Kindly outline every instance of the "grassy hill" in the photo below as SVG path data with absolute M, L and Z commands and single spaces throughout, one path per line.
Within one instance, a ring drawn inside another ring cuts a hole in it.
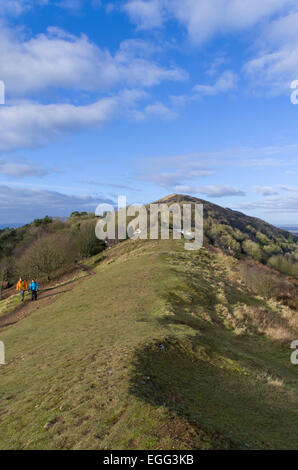
M 13 285 L 17 280 L 20 274 L 25 277 L 34 275 L 40 279 L 50 276 L 54 278 L 59 270 L 63 272 L 68 271 L 78 258 L 91 256 L 105 249 L 105 244 L 95 237 L 94 229 L 97 219 L 93 213 L 74 211 L 69 218 L 58 218 L 46 216 L 42 219 L 36 219 L 31 223 L 18 228 L 13 228 L 0 230 L 0 295 L 3 284 Z M 239 259 L 247 257 L 251 258 L 285 274 L 298 278 L 298 236 L 288 231 L 277 228 L 261 220 L 190 196 L 173 194 L 162 199 L 158 202 L 175 203 L 202 203 L 204 207 L 204 246 L 214 246 Z M 61 252 L 56 261 L 51 267 L 46 263 L 41 262 L 45 245 L 49 246 L 46 250 L 58 252 L 56 247 L 60 246 Z M 37 258 L 33 268 L 32 264 L 34 256 Z
M 248 257 L 267 265 L 281 272 L 292 276 L 298 278 L 298 235 L 276 227 L 258 218 L 248 216 L 240 212 L 219 206 L 204 200 L 185 195 L 173 194 L 162 199 L 157 202 L 164 202 L 168 204 L 178 203 L 181 205 L 185 203 L 193 203 L 203 204 L 204 218 L 204 245 L 213 245 L 238 258 L 244 257 Z
M 298 337 L 297 311 L 275 295 L 257 293 L 241 274 L 243 262 L 209 245 L 196 253 L 183 250 L 184 241 L 132 241 L 128 240 L 89 260 L 95 274 L 81 279 L 67 292 L 59 291 L 48 306 L 42 306 L 24 320 L 0 330 L 0 338 L 6 345 L 7 366 L 0 366 L 0 448 L 25 449 L 292 449 L 297 448 L 297 381 L 297 371 L 290 361 L 290 342 Z M 273 278 L 273 272 L 252 261 L 254 269 L 264 270 L 265 275 Z M 293 279 L 291 297 L 297 299 L 297 285 Z

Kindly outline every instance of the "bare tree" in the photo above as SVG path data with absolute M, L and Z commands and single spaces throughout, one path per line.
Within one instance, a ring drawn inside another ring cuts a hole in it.
M 13 275 L 14 268 L 14 264 L 12 259 L 10 258 L 5 258 L 1 260 L 0 265 L 0 299 L 1 301 L 3 291 L 6 286 L 7 286 L 9 279 L 9 277 Z
M 21 274 L 26 277 L 33 277 L 38 278 L 45 275 L 49 279 L 51 273 L 61 268 L 64 268 L 73 264 L 78 254 L 76 244 L 72 235 L 71 234 L 62 232 L 63 233 L 51 234 L 45 235 L 37 240 L 28 248 L 20 259 L 19 266 Z

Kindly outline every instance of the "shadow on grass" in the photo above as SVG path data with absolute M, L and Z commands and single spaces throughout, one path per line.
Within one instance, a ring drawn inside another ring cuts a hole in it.
M 65 293 L 69 292 L 73 289 L 67 289 L 62 291 L 61 291 L 53 293 L 54 294 L 42 295 L 43 294 L 42 292 L 40 296 L 38 296 L 38 300 L 39 298 L 41 299 L 45 299 L 51 297 L 52 297 Z
M 272 386 L 255 381 L 247 377 L 240 367 L 227 358 L 223 358 L 222 364 L 215 357 L 211 348 L 202 345 L 199 338 L 195 337 L 182 342 L 172 338 L 167 338 L 161 343 L 154 343 L 146 346 L 136 352 L 130 384 L 130 392 L 139 399 L 155 407 L 163 407 L 173 414 L 186 419 L 188 423 L 198 429 L 203 429 L 210 439 L 211 448 L 248 449 L 294 449 L 297 444 L 297 413 L 294 402 L 290 403 L 283 395 Z M 198 442 L 196 448 L 201 448 Z
M 292 392 L 272 382 L 266 376 L 267 371 L 293 380 L 294 371 L 290 369 L 290 363 L 281 363 L 285 352 L 272 341 L 261 337 L 240 338 L 231 331 L 224 328 L 214 309 L 216 301 L 216 286 L 211 286 L 203 277 L 202 273 L 180 274 L 175 271 L 175 277 L 182 281 L 177 284 L 177 288 L 165 294 L 166 303 L 171 314 L 164 316 L 158 320 L 164 327 L 169 327 L 169 336 L 160 343 L 153 342 L 136 351 L 130 383 L 130 392 L 139 399 L 155 407 L 162 407 L 177 416 L 183 417 L 195 428 L 204 430 L 209 437 L 210 448 L 251 449 L 295 449 L 297 445 L 297 400 Z M 193 336 L 189 336 L 187 328 L 183 340 L 170 335 L 170 327 L 177 324 L 193 329 Z M 213 321 L 207 322 L 198 315 L 193 314 L 195 308 L 202 307 L 210 313 Z M 232 303 L 239 301 L 238 293 L 231 290 L 228 295 Z M 240 300 L 253 303 L 252 297 L 243 294 Z M 194 442 L 195 448 L 206 448 L 203 442 Z

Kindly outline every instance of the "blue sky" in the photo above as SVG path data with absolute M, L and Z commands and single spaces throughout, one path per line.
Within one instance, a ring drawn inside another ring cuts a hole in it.
M 298 107 L 291 103 L 291 82 L 298 79 L 298 4 L 293 0 L 139 0 L 107 1 L 103 0 L 0 0 L 0 78 L 5 84 L 5 105 L 0 105 L 0 225 L 27 221 L 46 215 L 69 215 L 72 210 L 93 211 L 98 203 L 116 201 L 118 195 L 126 195 L 129 203 L 153 201 L 171 193 L 187 193 L 277 224 L 296 224 L 298 212 Z

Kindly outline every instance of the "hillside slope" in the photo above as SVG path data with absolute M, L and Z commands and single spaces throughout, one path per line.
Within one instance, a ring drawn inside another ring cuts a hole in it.
M 199 199 L 191 196 L 178 194 L 172 194 L 158 201 L 169 205 L 175 203 L 182 204 L 202 204 L 204 216 L 204 246 L 210 244 L 221 249 L 227 253 L 239 258 L 244 257 L 248 257 L 267 265 L 285 274 L 289 274 L 298 279 L 298 236 L 285 230 L 276 227 L 258 218 L 249 216 L 237 211 L 222 207 L 204 200 Z
M 181 204 L 186 203 L 192 203 L 203 204 L 204 212 L 204 219 L 211 219 L 218 224 L 222 223 L 238 229 L 244 233 L 255 234 L 259 231 L 271 238 L 276 240 L 281 239 L 285 241 L 290 240 L 298 241 L 298 237 L 285 229 L 279 228 L 266 222 L 260 218 L 249 216 L 241 212 L 220 206 L 211 202 L 191 196 L 182 194 L 170 194 L 156 202 L 164 202 L 169 205 L 177 202 Z
M 0 330 L 0 338 L 5 344 L 8 365 L 0 367 L 0 448 L 20 449 L 216 449 L 220 448 L 243 449 L 294 449 L 297 445 L 297 371 L 290 361 L 290 341 L 297 338 L 297 313 L 277 301 L 256 296 L 238 279 L 238 261 L 215 250 L 203 249 L 198 252 L 185 252 L 182 241 L 126 241 L 107 251 L 95 269 L 96 274 L 82 279 L 73 290 L 59 295 L 54 303 L 37 311 L 17 324 Z

